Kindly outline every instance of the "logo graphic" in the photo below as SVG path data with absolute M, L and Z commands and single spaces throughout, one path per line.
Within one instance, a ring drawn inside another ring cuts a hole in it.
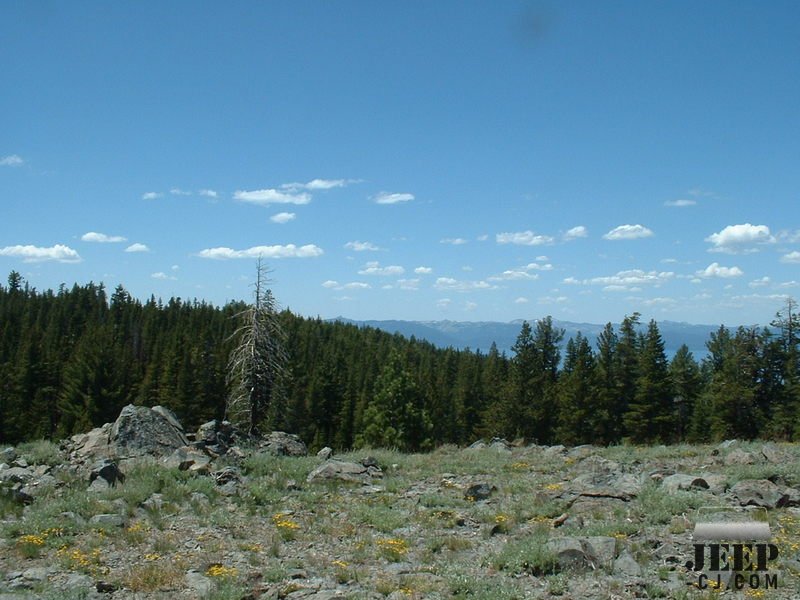
M 686 562 L 686 567 L 697 575 L 696 586 L 700 589 L 720 589 L 724 587 L 736 589 L 778 589 L 778 573 L 770 571 L 770 563 L 779 557 L 778 547 L 771 542 L 772 537 L 765 508 L 743 511 L 723 507 L 700 509 L 693 533 L 693 560 Z

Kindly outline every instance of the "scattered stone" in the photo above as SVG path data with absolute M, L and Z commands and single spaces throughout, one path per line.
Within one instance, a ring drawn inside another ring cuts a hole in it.
M 750 465 L 756 463 L 756 457 L 752 453 L 739 449 L 734 449 L 724 457 L 724 464 L 729 466 L 734 465 Z
M 164 501 L 163 494 L 155 493 L 141 503 L 141 507 L 149 511 L 154 512 L 159 512 L 163 509 L 164 505 Z
M 212 580 L 195 570 L 189 570 L 185 576 L 185 580 L 188 587 L 197 594 L 197 597 L 202 598 L 206 597 L 210 593 L 213 588 Z
M 297 491 L 301 489 L 300 487 L 294 479 L 290 479 L 286 481 L 286 486 L 285 486 L 288 491 Z
M 111 487 L 115 487 L 118 482 L 124 484 L 125 476 L 119 469 L 117 463 L 109 459 L 105 459 L 94 464 L 91 469 L 89 479 L 90 483 L 94 482 L 98 477 L 102 479 Z
M 239 485 L 241 484 L 243 480 L 239 470 L 235 467 L 229 466 L 211 474 L 218 488 L 218 492 L 225 496 L 233 496 L 238 494 Z
M 152 408 L 142 406 L 126 405 L 111 428 L 110 441 L 118 455 L 127 457 L 148 455 L 158 457 L 167 456 L 179 448 L 190 444 L 186 437 L 180 424 L 172 413 L 168 409 L 159 406 Z
M 125 520 L 120 514 L 99 514 L 90 518 L 89 523 L 91 525 L 102 527 L 115 527 L 120 528 L 125 526 Z
M 0 451 L 0 463 L 4 463 L 9 464 L 13 462 L 17 459 L 18 455 L 14 447 L 8 447 Z
M 471 449 L 484 449 L 488 446 L 484 440 L 481 439 L 474 442 L 467 448 Z
M 559 568 L 566 571 L 581 571 L 589 569 L 593 567 L 593 561 L 591 556 L 587 552 L 582 542 L 578 538 L 570 537 L 550 538 L 546 544 L 546 549 L 555 555 Z M 536 576 L 540 573 L 532 573 Z
M 308 451 L 306 446 L 296 434 L 290 434 L 279 431 L 274 431 L 266 436 L 265 440 L 261 442 L 260 447 L 278 456 L 307 456 Z
M 108 423 L 100 427 L 96 428 L 87 433 L 75 435 L 61 444 L 62 449 L 66 451 L 70 458 L 74 462 L 83 462 L 100 458 L 107 458 L 111 456 L 112 450 L 109 437 L 113 424 Z
M 306 481 L 311 482 L 319 480 L 329 480 L 333 479 L 359 483 L 363 483 L 369 480 L 370 476 L 368 469 L 363 464 L 353 463 L 332 459 L 323 463 L 310 472 Z
M 491 485 L 484 483 L 479 483 L 468 487 L 464 494 L 465 499 L 472 501 L 480 501 L 487 500 L 493 492 L 497 490 L 496 486 Z
M 365 467 L 369 468 L 371 467 L 380 469 L 377 459 L 371 456 L 368 456 L 361 459 L 359 463 Z
M 770 509 L 785 506 L 789 498 L 780 487 L 768 480 L 743 480 L 734 485 L 729 491 L 738 501 L 741 506 L 757 506 Z
M 780 464 L 785 462 L 787 458 L 783 452 L 773 443 L 768 443 L 763 446 L 761 450 L 761 454 L 767 462 L 774 464 Z
M 322 448 L 317 454 L 317 457 L 321 458 L 322 460 L 326 460 L 330 459 L 333 455 L 333 450 L 329 447 L 325 446 L 327 447 Z
M 709 489 L 709 485 L 707 481 L 701 477 L 676 473 L 663 479 L 662 484 L 663 489 L 668 492 L 673 493 L 680 490 L 703 489 Z
M 613 574 L 626 577 L 640 577 L 642 573 L 641 567 L 627 550 L 624 550 L 618 558 L 613 562 Z
M 206 474 L 210 473 L 210 467 L 211 459 L 205 454 L 189 446 L 176 449 L 172 454 L 163 459 L 163 464 L 168 468 L 176 468 L 182 471 L 188 470 L 195 473 Z
M 112 594 L 119 589 L 118 585 L 102 581 L 98 581 L 95 586 L 96 591 L 100 593 Z
M 0 482 L 7 483 L 26 483 L 30 481 L 35 477 L 32 471 L 26 468 L 16 466 L 0 471 Z

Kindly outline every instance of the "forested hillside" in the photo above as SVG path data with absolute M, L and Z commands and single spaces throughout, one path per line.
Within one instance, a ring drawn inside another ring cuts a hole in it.
M 775 318 L 779 334 L 756 328 L 720 329 L 707 340 L 709 355 L 699 364 L 685 346 L 668 362 L 657 324 L 651 320 L 644 333 L 637 332 L 638 314 L 628 316 L 617 330 L 608 324 L 593 348 L 581 334 L 567 341 L 549 317 L 534 324 L 523 323 L 511 358 L 493 349 L 486 354 L 438 348 L 429 343 L 343 323 L 304 318 L 284 310 L 277 316 L 286 334 L 289 376 L 283 395 L 274 398 L 264 427 L 296 432 L 315 449 L 325 445 L 344 448 L 370 444 L 420 451 L 445 443 L 466 444 L 481 436 L 521 437 L 540 443 L 667 443 L 681 440 L 708 441 L 733 437 L 787 439 L 800 438 L 797 317 L 791 300 Z M 108 422 L 128 403 L 168 406 L 189 430 L 210 419 L 224 417 L 228 390 L 226 372 L 239 314 L 247 305 L 241 302 L 219 307 L 196 301 L 150 299 L 142 304 L 119 285 L 109 296 L 103 286 L 92 283 L 44 291 L 34 290 L 14 271 L 0 289 L 0 442 L 9 443 L 44 437 L 60 438 Z

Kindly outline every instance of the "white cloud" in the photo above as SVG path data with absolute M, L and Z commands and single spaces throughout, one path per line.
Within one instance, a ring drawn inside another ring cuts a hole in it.
M 176 264 L 171 266 L 171 270 L 176 271 L 178 271 L 180 269 L 179 265 Z
M 752 288 L 763 287 L 770 285 L 771 281 L 770 277 L 766 276 L 752 281 L 747 285 Z
M 677 304 L 677 302 L 675 299 L 667 297 L 658 297 L 649 299 L 639 300 L 646 306 L 671 306 Z
M 538 304 L 562 304 L 568 302 L 568 297 L 564 296 L 552 297 L 548 296 L 538 298 Z
M 637 224 L 635 225 L 625 224 L 616 227 L 604 235 L 603 238 L 607 240 L 629 240 L 646 238 L 654 235 L 653 231 L 643 225 Z
M 323 250 L 314 244 L 308 244 L 299 247 L 293 244 L 286 245 L 258 246 L 243 250 L 236 250 L 226 247 L 220 247 L 201 250 L 197 255 L 203 258 L 222 260 L 248 258 L 263 258 L 267 259 L 290 258 L 303 258 L 316 257 L 323 254 Z
M 344 247 L 356 252 L 371 251 L 379 251 L 382 249 L 370 242 L 353 241 L 346 243 Z
M 695 276 L 703 278 L 730 278 L 742 276 L 744 273 L 738 266 L 728 267 L 720 266 L 716 261 L 707 267 L 706 269 L 697 271 Z
M 18 167 L 24 164 L 24 160 L 19 156 L 15 154 L 11 154 L 0 158 L 0 166 Z
M 690 199 L 679 199 L 675 200 L 672 200 L 664 202 L 664 206 L 671 207 L 687 207 L 696 205 L 698 203 L 694 200 Z
M 151 274 L 151 278 L 159 280 L 171 280 L 176 281 L 177 279 L 176 277 L 165 274 L 167 273 L 161 272 L 156 272 Z
M 794 232 L 786 230 L 781 230 L 776 236 L 778 241 L 785 243 L 796 243 L 800 242 L 800 230 L 795 230 Z
M 527 298 L 523 297 L 519 297 L 514 300 L 515 305 L 516 304 L 525 304 L 529 302 L 529 301 Z
M 339 287 L 339 283 L 337 281 L 333 280 L 328 280 L 322 283 L 322 287 L 324 287 L 330 289 L 335 289 Z
M 163 196 L 163 194 L 158 192 L 147 192 L 142 195 L 142 199 L 145 200 L 153 200 L 159 198 Z
M 280 224 L 284 224 L 295 219 L 297 214 L 289 212 L 280 212 L 270 217 L 270 221 Z
M 488 277 L 488 281 L 500 281 L 507 280 L 505 281 L 520 280 L 535 280 L 539 278 L 539 275 L 535 273 L 532 274 L 525 270 L 505 270 L 502 274 Z
M 0 248 L 0 256 L 6 256 L 20 258 L 26 263 L 50 261 L 55 261 L 65 263 L 76 263 L 82 260 L 77 252 L 69 247 L 61 244 L 57 244 L 51 247 L 39 247 L 31 245 L 17 245 Z
M 357 273 L 363 275 L 392 276 L 404 274 L 405 270 L 402 266 L 394 265 L 383 267 L 381 267 L 378 261 L 371 261 L 366 263 L 365 267 Z
M 373 197 L 373 201 L 378 204 L 395 204 L 414 200 L 415 196 L 410 193 L 397 193 L 381 192 Z
M 618 292 L 638 292 L 642 291 L 642 288 L 636 286 L 630 287 L 626 285 L 612 284 L 604 287 L 601 289 L 605 292 L 615 293 Z
M 440 309 L 448 309 L 452 302 L 452 300 L 448 298 L 442 298 L 444 299 L 440 299 L 436 302 L 436 306 Z
M 202 189 L 197 192 L 201 196 L 212 198 L 217 198 L 218 196 L 218 192 L 214 190 L 208 189 Z
M 524 267 L 522 267 L 526 270 L 551 271 L 553 268 L 552 264 L 548 263 L 544 264 L 534 263 L 530 263 Z
M 800 285 L 797 281 L 793 280 L 790 281 L 784 282 L 783 282 L 778 285 L 779 288 L 794 288 L 799 286 Z
M 463 238 L 444 238 L 440 240 L 440 243 L 445 244 L 458 245 L 462 245 L 467 244 L 467 240 Z
M 443 277 L 438 277 L 433 287 L 439 290 L 447 290 L 463 292 L 477 290 L 493 289 L 496 287 L 483 280 L 479 281 L 475 281 L 457 280 L 453 278 Z
M 284 204 L 307 205 L 311 200 L 311 195 L 307 193 L 297 193 L 285 192 L 274 189 L 260 189 L 262 190 L 243 191 L 239 190 L 234 193 L 234 199 L 241 201 L 259 205 L 278 204 Z
M 410 279 L 398 279 L 397 282 L 398 287 L 403 290 L 410 290 L 415 291 L 419 289 L 420 279 L 416 278 Z
M 583 280 L 583 284 L 614 286 L 624 286 L 653 285 L 657 287 L 671 280 L 676 276 L 674 272 L 643 271 L 639 269 L 621 271 L 614 275 L 597 277 Z M 577 283 L 578 281 L 573 278 L 566 278 L 563 283 Z
M 370 284 L 362 282 L 348 282 L 350 283 L 343 284 L 340 288 L 336 289 L 369 289 L 371 288 Z
M 464 305 L 464 310 L 467 311 L 471 311 L 475 310 L 478 306 L 478 304 L 474 302 L 470 301 L 466 301 Z
M 420 266 L 414 269 L 414 273 L 422 275 L 427 274 L 431 274 L 434 270 L 430 267 Z
M 477 241 L 486 241 L 489 239 L 489 235 L 487 234 L 483 234 L 476 237 Z
M 578 279 L 572 276 L 571 276 L 564 279 L 563 278 L 563 282 L 564 284 L 573 285 L 580 285 L 582 282 Z
M 358 180 L 352 180 L 338 179 L 334 180 L 322 179 L 317 178 L 305 183 L 293 183 L 283 184 L 280 188 L 294 191 L 301 190 L 318 191 L 344 187 L 349 183 L 355 182 Z
M 506 232 L 496 234 L 496 242 L 499 244 L 512 244 L 532 246 L 543 245 L 554 243 L 554 238 L 549 236 L 538 235 L 529 230 L 522 232 Z
M 563 238 L 566 241 L 568 241 L 580 238 L 584 238 L 588 236 L 588 231 L 586 227 L 581 225 L 570 229 L 564 233 Z
M 117 243 L 127 241 L 127 238 L 120 236 L 110 236 L 102 233 L 94 232 L 86 232 L 80 239 L 85 242 L 108 243 Z
M 148 246 L 144 244 L 139 243 L 135 243 L 128 246 L 125 250 L 125 252 L 130 253 L 136 253 L 149 252 L 150 250 Z
M 784 263 L 800 263 L 800 251 L 793 251 L 787 254 L 786 254 L 781 257 L 780 261 Z
M 174 195 L 183 196 L 188 196 L 192 195 L 192 192 L 184 190 L 180 188 L 174 188 L 170 189 L 170 194 Z
M 541 256 L 537 256 L 535 260 L 538 262 L 546 262 L 550 260 L 547 256 L 543 255 L 539 255 Z
M 719 252 L 731 254 L 745 254 L 759 251 L 752 246 L 773 243 L 775 239 L 766 225 L 753 225 L 749 223 L 732 225 L 726 227 L 718 233 L 713 233 L 704 240 L 712 244 L 711 252 Z

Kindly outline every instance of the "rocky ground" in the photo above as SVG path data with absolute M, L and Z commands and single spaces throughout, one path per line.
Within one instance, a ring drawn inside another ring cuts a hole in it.
M 259 440 L 244 439 L 226 423 L 211 422 L 189 435 L 166 409 L 126 407 L 116 422 L 58 445 L 42 441 L 0 451 L 0 600 L 35 598 L 127 600 L 137 598 L 233 599 L 434 598 L 493 599 L 516 598 L 800 598 L 800 448 L 794 445 L 731 441 L 718 445 L 633 448 L 513 446 L 500 439 L 466 448 L 445 447 L 421 456 L 376 449 L 334 456 L 328 449 L 310 457 L 298 438 L 277 432 Z M 728 586 L 698 590 L 699 574 L 685 567 L 694 555 L 694 525 L 719 511 L 719 506 L 739 520 L 768 519 L 771 538 L 780 555 L 768 563 L 769 572 L 748 571 L 741 591 Z

